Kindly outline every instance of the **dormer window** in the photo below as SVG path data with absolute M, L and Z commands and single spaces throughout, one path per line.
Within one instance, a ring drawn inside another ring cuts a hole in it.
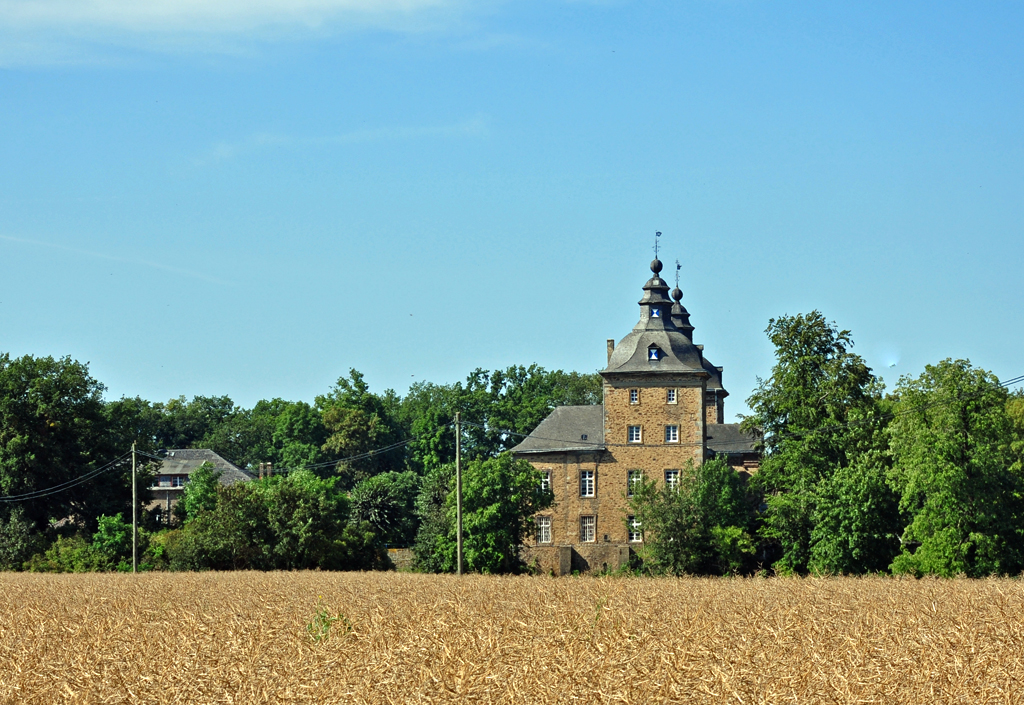
M 648 354 L 648 359 L 652 361 L 656 361 L 662 359 L 664 353 L 656 346 L 652 345 L 649 349 Z

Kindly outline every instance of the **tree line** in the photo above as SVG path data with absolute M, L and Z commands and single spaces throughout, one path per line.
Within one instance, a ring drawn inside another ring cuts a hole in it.
M 455 446 L 452 420 L 457 410 L 465 423 L 462 440 L 466 485 L 466 520 L 477 538 L 467 535 L 465 557 L 470 568 L 494 572 L 520 569 L 518 554 L 531 514 L 551 502 L 530 465 L 514 461 L 505 453 L 557 406 L 601 403 L 600 376 L 519 366 L 493 371 L 477 369 L 455 384 L 415 383 L 405 396 L 371 392 L 362 374 L 353 369 L 313 403 L 263 399 L 247 410 L 225 396 L 150 402 L 139 397 L 104 401 L 104 386 L 90 375 L 87 365 L 71 359 L 0 354 L 0 569 L 65 570 L 125 569 L 131 562 L 131 467 L 126 453 L 133 443 L 148 458 L 172 448 L 208 448 L 255 475 L 260 464 L 271 463 L 273 476 L 224 488 L 212 467 L 194 472 L 172 517 L 147 512 L 140 496 L 142 558 L 145 568 L 198 569 L 291 569 L 295 568 L 358 569 L 386 567 L 388 546 L 415 547 L 421 566 L 437 570 L 454 569 L 454 531 L 451 495 Z M 151 485 L 153 465 L 141 469 L 140 487 Z M 499 503 L 494 486 L 509 492 Z
M 103 399 L 104 387 L 77 360 L 0 356 L 0 568 L 40 570 L 123 570 L 130 565 L 131 472 L 123 456 L 133 442 L 147 455 L 169 448 L 209 448 L 251 472 L 268 461 L 276 470 L 272 477 L 221 487 L 212 465 L 194 472 L 173 518 L 144 514 L 140 542 L 145 569 L 366 569 L 387 567 L 387 546 L 412 546 L 419 569 L 442 572 L 455 570 L 453 416 L 460 411 L 463 421 L 465 552 L 467 569 L 488 572 L 524 571 L 518 549 L 533 530 L 531 516 L 554 501 L 531 466 L 507 453 L 556 406 L 601 403 L 600 376 L 519 366 L 497 371 L 476 370 L 455 384 L 416 383 L 405 395 L 372 392 L 360 372 L 352 370 L 312 403 L 272 399 L 242 409 L 225 396 L 152 402 L 139 398 Z M 1024 570 L 1024 396 L 966 360 L 943 360 L 887 389 L 853 348 L 852 335 L 816 312 L 771 320 L 766 332 L 775 349 L 775 366 L 750 394 L 744 426 L 764 439 L 761 469 L 746 481 L 720 458 L 686 468 L 672 489 L 641 477 L 629 502 L 643 538 L 634 570 L 667 574 L 788 573 L 1016 574 Z
M 634 494 L 632 510 L 650 536 L 641 552 L 649 568 L 671 573 L 721 573 L 770 569 L 776 573 L 958 575 L 1020 574 L 1024 569 L 1024 395 L 966 360 L 947 359 L 927 367 L 919 376 L 903 375 L 890 393 L 853 348 L 852 336 L 817 312 L 771 320 L 766 331 L 776 351 L 770 377 L 759 380 L 747 403 L 753 413 L 742 422 L 748 430 L 764 435 L 761 469 L 746 484 L 720 460 L 686 469 L 676 491 L 643 482 Z

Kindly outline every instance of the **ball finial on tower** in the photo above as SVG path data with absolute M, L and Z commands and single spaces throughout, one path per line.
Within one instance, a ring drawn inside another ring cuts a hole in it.
M 660 231 L 656 231 L 655 236 L 655 242 L 654 247 L 655 257 L 650 266 L 653 273 L 657 276 L 661 271 L 663 266 L 658 257 L 661 233 Z

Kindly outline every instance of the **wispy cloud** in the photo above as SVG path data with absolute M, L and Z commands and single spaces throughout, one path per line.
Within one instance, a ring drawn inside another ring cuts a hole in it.
M 52 249 L 125 264 L 153 268 L 177 275 L 222 285 L 232 285 L 235 283 L 197 272 L 147 260 L 106 254 L 99 252 L 42 241 L 0 234 L 0 240 Z
M 504 0 L 0 0 L 0 65 L 90 60 L 103 60 L 113 46 L 145 51 L 197 51 L 238 53 L 251 41 L 290 39 L 364 29 L 382 29 L 406 32 L 420 32 L 453 27 L 470 11 L 500 3 Z
M 490 131 L 486 117 L 476 116 L 463 121 L 444 125 L 383 127 L 357 130 L 334 135 L 313 137 L 299 137 L 270 133 L 255 133 L 242 140 L 218 143 L 207 153 L 193 160 L 198 166 L 228 160 L 259 149 L 273 147 L 303 148 L 353 145 L 384 141 L 468 137 L 477 138 L 488 137 Z
M 432 10 L 449 9 L 458 4 L 457 0 L 0 0 L 0 24 L 17 27 L 92 28 L 112 28 L 137 32 L 193 31 L 202 32 L 244 32 L 261 26 L 290 24 L 314 27 L 336 20 L 382 25 L 402 26 L 415 16 Z

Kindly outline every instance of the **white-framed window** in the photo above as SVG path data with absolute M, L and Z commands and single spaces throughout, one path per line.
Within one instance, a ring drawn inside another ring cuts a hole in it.
M 665 443 L 678 443 L 679 439 L 678 426 L 676 425 L 665 425 Z
M 580 538 L 581 542 L 596 542 L 596 516 L 580 516 Z
M 536 539 L 537 543 L 551 543 L 551 516 L 540 516 L 536 518 Z
M 628 525 L 629 541 L 632 543 L 643 542 L 643 537 L 640 523 L 635 516 L 628 516 Z
M 551 487 L 551 470 L 541 470 L 541 476 L 540 487 L 542 491 L 550 491 Z
M 171 487 L 171 476 L 167 475 L 159 475 L 158 478 L 157 485 L 160 487 Z
M 171 486 L 177 488 L 184 487 L 186 483 L 186 477 L 178 475 L 171 478 Z
M 665 470 L 665 485 L 673 491 L 675 491 L 679 488 L 679 470 Z
M 629 398 L 630 404 L 639 404 L 639 389 L 629 389 Z
M 677 389 L 668 389 L 666 395 L 666 402 L 669 404 L 677 404 Z
M 643 476 L 641 470 L 629 470 L 627 473 L 627 496 L 633 496 L 635 492 L 640 486 Z
M 595 471 L 591 470 L 580 471 L 580 497 L 595 497 Z
M 627 439 L 629 443 L 641 443 L 642 439 L 641 426 L 638 425 L 634 426 L 629 426 L 628 428 Z

